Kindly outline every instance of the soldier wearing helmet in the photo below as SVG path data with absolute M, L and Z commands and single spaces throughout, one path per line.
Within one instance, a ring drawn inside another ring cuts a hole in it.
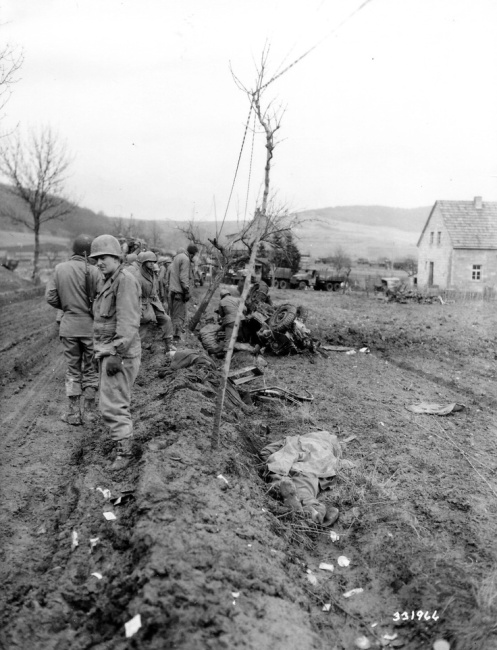
M 121 248 L 118 240 L 110 235 L 101 235 L 92 241 L 90 257 L 97 260 L 97 265 L 104 277 L 104 283 L 94 303 L 94 341 L 95 357 L 99 360 L 100 374 L 99 406 L 104 422 L 110 429 L 112 438 L 117 444 L 117 455 L 111 469 L 116 470 L 123 469 L 128 465 L 131 454 L 133 427 L 130 412 L 131 389 L 138 373 L 141 359 L 141 346 L 139 333 L 141 313 L 141 287 L 134 275 L 121 262 Z
M 170 314 L 169 295 L 170 266 L 172 262 L 172 257 L 168 255 L 159 257 L 158 262 L 160 266 L 160 269 L 158 277 L 158 289 L 159 297 L 167 313 Z
M 190 298 L 190 291 L 194 284 L 193 277 L 193 260 L 198 251 L 197 245 L 191 244 L 186 249 L 180 249 L 175 256 L 171 265 L 169 277 L 169 283 L 171 307 L 171 315 L 174 331 L 174 338 L 180 341 L 184 330 L 184 326 L 186 318 L 186 304 Z
M 138 260 L 141 264 L 140 272 L 135 274 L 135 276 L 141 284 L 141 307 L 140 336 L 143 345 L 152 323 L 157 323 L 163 333 L 163 337 L 166 352 L 173 351 L 176 349 L 173 345 L 173 329 L 171 319 L 166 313 L 158 294 L 158 280 L 154 268 L 157 262 L 157 255 L 151 251 L 143 251 L 138 256 Z
M 98 270 L 89 263 L 88 257 L 93 237 L 82 234 L 73 241 L 73 254 L 69 260 L 56 266 L 53 279 L 48 282 L 46 290 L 46 301 L 62 313 L 59 329 L 59 334 L 67 364 L 65 380 L 65 390 L 68 401 L 68 411 L 62 416 L 62 420 L 72 425 L 83 424 L 83 416 L 87 423 L 96 419 L 95 398 L 99 383 L 96 369 L 93 362 L 93 320 L 91 307 L 102 283 L 102 277 Z M 81 404 L 81 395 L 84 395 L 84 405 Z

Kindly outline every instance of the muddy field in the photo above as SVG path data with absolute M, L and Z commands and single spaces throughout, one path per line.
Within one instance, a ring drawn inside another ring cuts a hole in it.
M 192 370 L 168 371 L 158 341 L 145 351 L 133 398 L 136 439 L 133 464 L 119 475 L 109 473 L 114 449 L 101 425 L 72 428 L 59 420 L 65 404 L 62 360 L 53 310 L 39 297 L 3 306 L 1 316 L 2 458 L 0 527 L 2 556 L 0 646 L 8 650 L 158 649 L 349 650 L 364 635 L 373 647 L 429 649 L 437 639 L 446 639 L 453 650 L 491 650 L 497 648 L 497 584 L 496 319 L 495 303 L 412 305 L 388 304 L 372 297 L 311 292 L 274 291 L 275 302 L 293 301 L 309 308 L 308 325 L 323 343 L 355 347 L 357 354 L 333 353 L 269 358 L 264 382 L 300 392 L 310 389 L 315 401 L 303 406 L 274 405 L 235 407 L 224 413 L 219 449 L 210 451 L 214 392 L 211 375 Z M 291 514 L 269 493 L 258 451 L 273 440 L 319 428 L 336 433 L 352 469 L 342 470 L 324 500 L 340 508 L 340 518 L 332 528 L 341 538 L 333 542 L 329 532 Z M 463 404 L 467 408 L 445 417 L 412 414 L 404 406 L 422 401 Z M 127 640 L 124 624 L 139 614 L 142 628 Z M 318 569 L 321 561 L 335 565 L 332 573 Z M 239 354 L 236 365 L 247 365 L 251 358 Z M 105 490 L 122 500 L 117 504 L 103 496 Z M 349 557 L 350 566 L 338 566 L 337 557 Z M 359 588 L 364 590 L 345 599 L 344 593 Z M 108 521 L 103 512 L 112 512 L 117 519 Z M 193 336 L 188 346 L 200 346 Z

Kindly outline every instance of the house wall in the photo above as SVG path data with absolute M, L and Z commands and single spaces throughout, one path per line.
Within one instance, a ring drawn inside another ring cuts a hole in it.
M 434 266 L 433 285 L 443 289 L 448 288 L 451 282 L 452 254 L 452 245 L 441 215 L 439 209 L 435 206 L 418 247 L 418 287 L 423 288 L 428 287 L 430 262 L 433 262 Z M 438 241 L 438 233 L 441 233 L 440 240 L 440 244 Z M 431 233 L 433 233 L 433 243 L 431 243 Z
M 452 279 L 451 288 L 467 291 L 483 292 L 485 287 L 492 287 L 497 288 L 497 250 L 454 249 L 453 253 L 452 272 Z M 481 280 L 473 280 L 472 275 L 473 265 L 481 265 Z

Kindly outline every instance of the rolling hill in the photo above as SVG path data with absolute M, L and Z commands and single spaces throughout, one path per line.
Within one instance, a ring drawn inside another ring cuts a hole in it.
M 345 206 L 308 210 L 297 214 L 303 223 L 293 230 L 301 251 L 309 253 L 314 257 L 330 255 L 339 245 L 354 258 L 363 257 L 374 259 L 385 256 L 394 259 L 417 254 L 416 244 L 429 212 L 430 207 L 406 209 L 378 206 Z M 185 222 L 169 220 L 157 221 L 135 220 L 131 225 L 129 220 L 109 216 L 78 206 L 73 214 L 61 221 L 51 221 L 42 226 L 41 241 L 43 246 L 68 247 L 72 239 L 81 232 L 96 235 L 110 232 L 115 235 L 132 226 L 133 234 L 166 249 L 176 249 L 186 244 L 186 238 L 180 229 L 186 226 Z M 26 215 L 24 206 L 10 195 L 5 186 L 0 185 L 0 250 L 13 254 L 32 250 L 32 234 L 28 227 L 11 221 L 6 215 L 9 209 L 15 209 L 17 213 Z M 213 238 L 216 233 L 216 222 L 203 221 L 195 223 L 202 239 Z M 239 231 L 239 225 L 233 221 L 224 223 L 223 234 L 227 235 Z

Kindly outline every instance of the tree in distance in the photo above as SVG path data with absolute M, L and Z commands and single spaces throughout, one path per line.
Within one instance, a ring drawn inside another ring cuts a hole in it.
M 49 221 L 62 218 L 73 212 L 75 205 L 64 194 L 64 187 L 66 180 L 66 174 L 71 161 L 67 151 L 67 147 L 50 127 L 44 127 L 38 132 L 30 131 L 24 138 L 18 131 L 0 141 L 0 171 L 9 183 L 8 192 L 19 199 L 25 209 L 21 211 L 13 207 L 2 208 L 2 213 L 16 223 L 23 224 L 34 233 L 34 254 L 32 279 L 38 282 L 38 272 L 40 248 L 40 230 L 43 224 Z
M 352 262 L 351 258 L 345 250 L 340 246 L 339 246 L 334 250 L 333 254 L 326 257 L 322 259 L 325 264 L 331 264 L 337 272 L 337 273 L 344 272 L 349 275 L 352 267 Z

